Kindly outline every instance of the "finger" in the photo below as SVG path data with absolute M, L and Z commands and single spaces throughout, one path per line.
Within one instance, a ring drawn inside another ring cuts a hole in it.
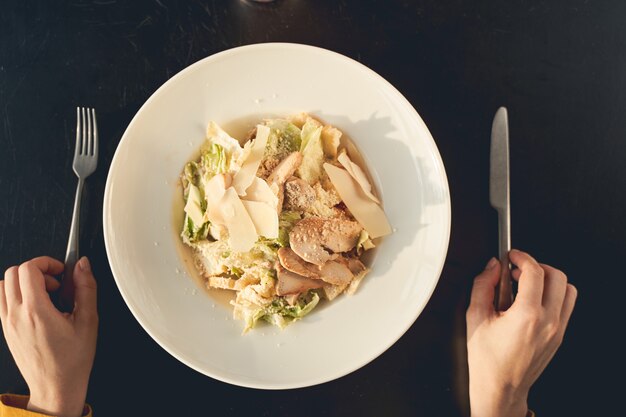
M 73 313 L 78 321 L 85 323 L 91 323 L 94 318 L 97 317 L 97 284 L 92 272 L 90 264 L 87 258 L 83 257 L 76 264 L 73 277 L 74 279 L 75 292 L 74 299 L 75 301 Z
M 4 285 L 5 285 L 4 279 L 3 281 L 0 281 L 0 320 L 4 323 L 8 312 L 6 298 Z
M 567 287 L 567 276 L 561 271 L 548 265 L 540 264 L 544 271 L 545 275 L 544 291 L 543 294 L 542 304 L 546 311 L 554 317 L 559 317 L 562 309 Z
M 518 292 L 515 301 L 525 303 L 536 305 L 541 305 L 544 286 L 544 269 L 528 254 L 518 250 L 511 250 L 509 256 L 510 261 L 520 269 L 518 285 Z
M 7 306 L 9 310 L 15 306 L 19 306 L 22 301 L 21 291 L 20 290 L 19 283 L 18 266 L 13 266 L 5 271 L 4 279 L 5 285 L 5 293 L 7 302 Z
M 566 289 L 563 305 L 561 309 L 560 322 L 561 334 L 564 334 L 573 311 L 577 297 L 578 293 L 576 287 L 571 284 L 567 284 Z
M 53 306 L 47 293 L 46 288 L 46 280 L 42 271 L 42 263 L 32 260 L 24 263 L 19 266 L 18 275 L 19 273 L 19 285 L 22 297 L 22 301 L 30 306 L 39 308 L 44 307 L 49 307 Z
M 57 279 L 50 275 L 46 274 L 44 274 L 46 291 L 51 292 L 58 290 L 61 284 L 60 283 Z
M 61 274 L 64 270 L 64 264 L 60 261 L 48 256 L 42 256 L 32 259 L 30 262 L 34 265 L 44 274 L 52 275 L 56 275 Z
M 485 270 L 475 278 L 472 289 L 470 304 L 468 311 L 469 312 L 473 311 L 481 314 L 488 314 L 493 313 L 494 309 L 493 301 L 494 302 L 495 287 L 498 283 L 500 270 L 500 264 L 496 258 L 492 258 L 487 265 Z
M 520 276 L 521 274 L 521 270 L 519 269 L 514 269 L 511 271 L 511 275 L 512 277 L 515 281 L 519 281 Z

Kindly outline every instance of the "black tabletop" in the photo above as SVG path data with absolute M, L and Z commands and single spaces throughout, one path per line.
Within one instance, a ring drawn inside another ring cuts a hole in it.
M 465 356 L 464 314 L 472 279 L 497 249 L 497 217 L 488 202 L 488 161 L 491 120 L 498 106 L 508 106 L 511 132 L 512 244 L 565 271 L 579 290 L 579 300 L 563 345 L 530 394 L 530 405 L 543 416 L 616 415 L 621 383 L 612 382 L 624 365 L 617 349 L 624 275 L 620 260 L 624 256 L 626 168 L 626 3 L 618 1 L 510 1 L 506 2 L 371 0 L 280 0 L 264 6 L 241 1 L 73 1 L 63 2 L 38 1 L 2 2 L 0 17 L 0 265 L 2 269 L 41 254 L 64 257 L 76 180 L 71 168 L 76 105 L 94 106 L 98 111 L 101 145 L 99 169 L 87 182 L 81 240 L 82 252 L 91 258 L 99 284 L 100 332 L 88 399 L 98 415 L 367 416 L 459 416 L 467 414 L 467 366 Z M 452 198 L 452 234 L 445 268 L 430 303 L 412 327 L 394 346 L 367 366 L 341 379 L 310 388 L 285 391 L 262 391 L 231 386 L 195 372 L 165 352 L 144 331 L 127 308 L 113 280 L 104 247 L 101 214 L 106 175 L 118 143 L 131 118 L 150 95 L 171 76 L 201 58 L 235 46 L 274 41 L 303 43 L 324 47 L 356 59 L 385 77 L 410 100 L 431 130 L 446 167 Z M 23 393 L 27 389 L 2 338 L 0 345 L 0 391 Z

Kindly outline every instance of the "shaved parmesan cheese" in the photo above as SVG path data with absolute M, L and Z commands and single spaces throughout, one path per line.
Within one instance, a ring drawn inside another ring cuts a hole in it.
M 376 203 L 380 204 L 380 201 L 371 193 L 372 188 L 365 174 L 360 167 L 356 164 L 352 162 L 345 152 L 341 152 L 337 159 L 341 164 L 348 172 L 357 182 L 361 187 L 364 193 Z
M 247 159 L 251 152 L 254 140 L 251 141 L 247 141 L 244 145 L 242 149 L 242 152 L 237 161 L 238 168 L 239 167 L 241 167 Z
M 205 199 L 207 203 L 207 210 L 204 215 L 205 219 L 215 223 L 219 223 L 210 218 L 211 208 L 215 207 L 219 202 L 224 194 L 225 190 L 231 185 L 232 177 L 228 174 L 219 174 L 214 176 L 208 181 L 206 182 L 204 187 L 205 193 Z
M 242 200 L 251 201 L 255 201 L 265 203 L 272 207 L 275 211 L 278 204 L 278 198 L 266 181 L 260 178 L 255 176 L 251 184 L 245 191 L 246 193 L 244 197 L 241 197 Z
M 346 170 L 337 167 L 325 162 L 324 168 L 334 186 L 348 209 L 365 230 L 369 233 L 370 237 L 375 238 L 386 235 L 391 233 L 391 228 L 386 217 L 384 212 L 380 206 L 369 198 L 363 191 L 361 187 Z
M 222 223 L 227 227 L 229 233 L 228 244 L 234 251 L 241 252 L 247 252 L 253 247 L 258 237 L 255 226 L 242 202 L 239 198 L 234 188 L 230 187 L 224 193 L 218 204 L 210 209 L 210 218 Z
M 226 189 L 231 186 L 232 178 L 229 174 L 219 174 L 212 177 L 205 185 L 205 196 L 208 206 L 212 206 L 216 204 L 222 197 Z
M 201 207 L 201 198 L 199 189 L 193 184 L 189 184 L 189 189 L 187 202 L 184 208 L 184 210 L 194 223 L 198 227 L 204 223 L 204 218 Z
M 265 148 L 270 134 L 270 130 L 269 126 L 259 125 L 257 127 L 257 134 L 250 148 L 250 153 L 239 170 L 234 176 L 232 185 L 240 196 L 246 196 L 246 190 L 251 184 L 256 176 L 256 174 L 264 154 Z
M 367 165 L 362 155 L 359 151 L 354 144 L 354 142 L 345 136 L 341 136 L 340 147 L 343 147 L 351 160 L 352 161 L 359 166 L 363 166 L 363 167 L 367 166 Z
M 263 236 L 269 239 L 274 239 L 278 238 L 279 224 L 278 214 L 275 208 L 263 202 L 242 200 L 242 203 L 246 209 L 255 227 L 256 231 L 259 236 Z

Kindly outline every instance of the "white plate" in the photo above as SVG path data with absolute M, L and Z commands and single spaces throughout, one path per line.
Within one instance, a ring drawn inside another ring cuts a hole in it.
M 413 107 L 392 85 L 363 65 L 337 53 L 309 46 L 290 44 L 258 44 L 224 51 L 195 63 L 169 80 L 151 96 L 133 119 L 122 138 L 111 165 L 105 191 L 103 221 L 107 254 L 117 285 L 134 316 L 155 341 L 176 358 L 197 371 L 225 382 L 253 388 L 282 389 L 310 386 L 342 377 L 372 361 L 400 338 L 421 313 L 436 286 L 446 256 L 450 227 L 450 197 L 443 164 L 429 131 Z M 284 330 L 265 326 L 241 336 L 242 324 L 233 320 L 231 308 L 207 296 L 188 273 L 179 251 L 172 204 L 179 196 L 178 176 L 185 162 L 194 156 L 203 139 L 207 122 L 211 119 L 228 126 L 234 119 L 255 119 L 272 114 L 285 115 L 302 111 L 310 112 L 348 134 L 363 153 L 395 232 L 384 240 L 376 252 L 372 271 L 354 296 L 344 296 L 313 311 L 309 316 Z

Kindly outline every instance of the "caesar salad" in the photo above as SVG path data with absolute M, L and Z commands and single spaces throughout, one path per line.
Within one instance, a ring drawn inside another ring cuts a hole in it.
M 355 148 L 343 140 L 341 131 L 306 114 L 302 113 L 290 117 L 263 120 L 252 129 L 241 143 L 227 133 L 214 122 L 209 122 L 199 158 L 187 163 L 181 175 L 184 203 L 184 222 L 181 234 L 182 241 L 192 249 L 194 263 L 209 288 L 233 291 L 234 318 L 243 321 L 244 333 L 264 321 L 283 328 L 310 313 L 322 299 L 332 301 L 342 293 L 353 295 L 370 269 L 362 263 L 362 255 L 378 243 L 378 238 L 390 234 L 392 230 L 364 168 L 355 162 Z

